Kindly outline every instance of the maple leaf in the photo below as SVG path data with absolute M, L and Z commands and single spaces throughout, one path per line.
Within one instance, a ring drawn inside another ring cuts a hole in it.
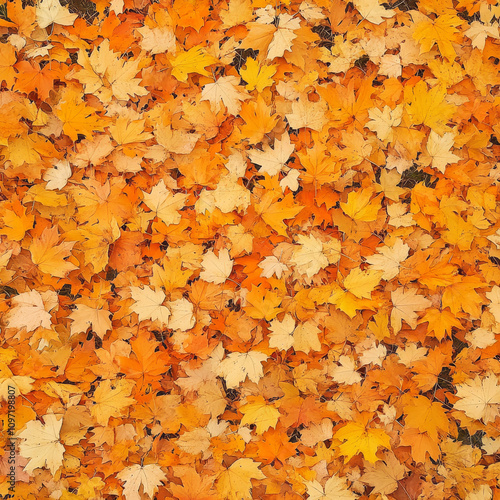
M 380 4 L 378 0 L 355 0 L 354 4 L 355 8 L 359 11 L 363 18 L 372 23 L 377 25 L 383 22 L 383 18 L 389 18 L 395 16 L 395 11 L 391 9 L 386 9 Z
M 341 355 L 338 361 L 339 365 L 333 365 L 329 370 L 329 374 L 336 382 L 340 384 L 351 385 L 360 382 L 362 378 L 360 374 L 356 371 L 356 367 L 354 362 L 349 356 Z
M 182 486 L 173 483 L 169 484 L 169 488 L 176 497 L 180 500 L 217 500 L 215 494 L 212 490 L 212 485 L 215 479 L 208 476 L 199 476 L 194 469 L 189 468 L 183 472 L 182 479 Z
M 127 500 L 140 500 L 142 497 L 140 493 L 141 485 L 144 493 L 152 499 L 160 484 L 167 479 L 165 474 L 159 465 L 155 464 L 141 465 L 135 464 L 125 468 L 117 474 L 117 478 L 121 480 L 124 484 L 123 494 Z
M 305 172 L 301 172 L 300 175 L 301 180 L 305 183 L 313 183 L 319 186 L 337 181 L 340 177 L 341 173 L 340 164 L 331 157 L 327 155 L 327 148 L 322 144 L 318 142 L 313 147 L 305 152 L 299 152 L 297 154 L 303 167 L 305 168 Z
M 398 488 L 400 480 L 404 478 L 408 469 L 402 464 L 398 460 L 393 453 L 387 453 L 384 458 L 384 462 L 380 461 L 373 465 L 370 464 L 365 467 L 365 472 L 362 477 L 362 481 L 374 486 L 373 492 L 387 495 L 394 492 Z
M 51 228 L 45 228 L 40 237 L 33 240 L 30 249 L 33 262 L 42 273 L 46 273 L 58 277 L 63 277 L 71 271 L 78 267 L 65 259 L 70 256 L 75 242 L 64 242 L 58 245 L 56 244 L 59 240 L 58 228 L 55 226 Z
M 165 293 L 161 290 L 154 291 L 151 287 L 143 287 L 145 288 L 135 287 L 130 287 L 131 295 L 135 302 L 133 309 L 138 315 L 139 322 L 140 321 L 146 320 L 157 321 L 167 325 L 171 312 L 167 307 L 162 305 L 166 297 Z
M 273 113 L 259 93 L 257 100 L 249 103 L 243 103 L 240 116 L 246 123 L 240 127 L 242 138 L 249 140 L 250 144 L 255 144 L 261 141 L 266 133 L 269 133 L 275 126 L 279 118 Z
M 234 76 L 225 76 L 218 79 L 216 82 L 208 84 L 203 87 L 201 100 L 208 100 L 210 103 L 213 110 L 217 113 L 221 108 L 221 103 L 227 108 L 227 112 L 232 115 L 237 115 L 241 108 L 241 102 L 249 99 L 249 95 L 240 87 L 238 87 L 239 79 Z
M 93 398 L 94 405 L 90 409 L 92 415 L 98 424 L 104 426 L 108 424 L 109 418 L 114 417 L 118 417 L 123 413 L 124 409 L 134 403 L 135 399 L 130 396 L 134 384 L 130 381 L 117 379 L 116 381 L 106 380 L 100 382 L 94 393 Z
M 257 382 L 263 375 L 263 368 L 261 363 L 266 360 L 269 356 L 257 351 L 252 351 L 245 353 L 232 352 L 218 365 L 218 374 L 226 379 L 226 384 L 228 388 L 232 388 L 236 387 L 248 377 L 250 381 Z
M 29 459 L 29 460 L 24 470 L 31 474 L 37 468 L 47 467 L 53 475 L 63 465 L 63 455 L 65 451 L 65 447 L 60 443 L 60 433 L 63 422 L 63 418 L 59 418 L 54 414 L 47 414 L 43 416 L 44 422 L 30 420 L 23 431 L 18 434 L 18 438 L 22 440 L 19 446 L 20 455 Z
M 256 89 L 260 94 L 266 87 L 272 86 L 273 82 L 272 76 L 277 72 L 277 65 L 263 66 L 259 65 L 256 59 L 248 58 L 246 62 L 246 67 L 241 69 L 240 72 L 241 77 L 247 82 L 246 89 L 251 91 Z
M 340 206 L 345 213 L 354 220 L 368 222 L 377 220 L 378 212 L 381 207 L 381 202 L 380 198 L 371 199 L 372 193 L 368 190 L 363 190 L 361 191 L 353 191 L 348 194 L 348 198 L 346 203 L 342 202 L 341 201 Z
M 290 126 L 295 129 L 306 128 L 316 131 L 321 131 L 326 122 L 326 115 L 327 105 L 324 101 L 314 102 L 309 102 L 305 96 L 292 103 L 292 113 L 286 114 L 285 116 Z
M 392 141 L 394 136 L 392 128 L 400 125 L 402 120 L 403 108 L 399 106 L 392 110 L 389 106 L 385 105 L 383 111 L 377 108 L 373 108 L 368 111 L 371 121 L 366 124 L 365 126 L 376 133 L 378 138 L 383 141 Z
M 85 84 L 89 84 L 85 89 L 86 93 L 92 93 L 96 91 L 100 98 L 105 102 L 110 100 L 113 95 L 118 99 L 127 99 L 131 96 L 141 96 L 145 95 L 149 92 L 139 84 L 140 79 L 135 78 L 139 70 L 139 61 L 130 59 L 126 61 L 121 58 L 120 55 L 111 49 L 109 40 L 105 39 L 92 53 L 88 62 L 83 55 L 82 64 L 86 69 L 75 74 L 78 79 Z M 104 81 L 109 85 L 109 89 L 104 85 Z
M 101 339 L 106 333 L 106 332 L 112 329 L 112 324 L 109 317 L 110 315 L 109 311 L 102 309 L 96 309 L 83 304 L 76 304 L 76 307 L 68 317 L 73 320 L 70 329 L 71 335 L 83 332 L 86 332 L 91 325 L 93 330 Z
M 13 392 L 17 396 L 21 394 L 25 394 L 32 391 L 34 379 L 30 377 L 12 375 L 12 373 L 7 373 L 11 370 L 6 369 L 0 375 L 0 401 L 4 401 L 8 402 L 12 397 Z
M 305 274 L 310 278 L 321 270 L 329 265 L 328 259 L 327 258 L 323 251 L 323 243 L 313 235 L 306 236 L 304 235 L 299 235 L 297 239 L 300 247 L 294 251 L 291 261 L 296 267 L 298 271 Z
M 500 413 L 500 387 L 497 376 L 493 374 L 489 374 L 482 379 L 478 375 L 473 379 L 468 380 L 462 384 L 457 384 L 457 397 L 461 399 L 454 404 L 455 409 L 463 411 L 468 416 L 477 420 L 483 420 L 484 423 L 493 422 Z
M 303 206 L 295 203 L 293 195 L 290 193 L 284 196 L 281 201 L 276 202 L 274 194 L 270 193 L 266 193 L 259 203 L 255 204 L 256 212 L 261 215 L 262 219 L 280 235 L 286 236 L 286 232 L 287 226 L 284 222 L 285 219 L 292 219 L 302 210 Z
M 197 73 L 205 76 L 209 76 L 209 72 L 205 69 L 206 67 L 217 63 L 217 59 L 210 55 L 201 46 L 193 46 L 188 51 L 182 52 L 175 56 L 170 58 L 170 62 L 172 67 L 172 75 L 180 81 L 182 82 L 186 82 L 189 74 L 193 73 Z
M 405 407 L 404 411 L 406 415 L 405 420 L 406 425 L 411 428 L 417 428 L 422 432 L 427 432 L 432 440 L 437 440 L 439 431 L 447 433 L 449 430 L 449 425 L 448 418 L 441 404 L 436 402 L 432 402 L 427 398 L 423 396 L 418 396 L 412 399 L 411 404 Z
M 255 424 L 257 434 L 261 434 L 271 427 L 275 427 L 278 421 L 280 414 L 278 410 L 266 402 L 263 397 L 259 396 L 250 400 L 244 405 L 239 408 L 239 409 L 244 415 L 241 421 L 241 425 Z
M 46 189 L 51 190 L 60 190 L 64 188 L 72 174 L 71 166 L 68 161 L 63 160 L 56 163 L 53 168 L 46 171 L 43 177 L 43 180 L 47 181 Z
M 382 273 L 383 272 L 374 270 L 362 271 L 358 268 L 352 270 L 344 280 L 343 285 L 349 292 L 359 298 L 371 298 L 371 293 L 379 283 Z
M 451 337 L 452 327 L 460 329 L 463 327 L 460 322 L 452 312 L 447 309 L 441 311 L 436 309 L 428 309 L 423 317 L 419 321 L 419 323 L 428 322 L 428 333 L 434 332 L 437 339 L 442 340 L 447 334 Z
M 393 328 L 395 333 L 399 332 L 402 326 L 402 319 L 412 328 L 416 328 L 418 316 L 417 312 L 419 312 L 427 308 L 431 305 L 431 301 L 423 296 L 417 294 L 417 289 L 414 288 L 406 290 L 399 288 L 391 293 L 391 299 L 393 304 L 393 308 L 391 312 L 391 325 Z
M 2 214 L 3 228 L 0 229 L 0 234 L 7 236 L 10 240 L 18 241 L 22 240 L 28 230 L 32 229 L 35 217 L 32 214 L 26 215 L 27 208 L 21 205 L 18 199 L 14 198 L 7 206 L 9 209 Z
M 296 325 L 294 319 L 290 314 L 286 314 L 281 322 L 277 319 L 271 321 L 270 331 L 272 332 L 269 336 L 269 346 L 275 348 L 282 350 L 287 350 L 293 345 L 294 341 L 293 333 Z
M 409 251 L 409 246 L 400 239 L 398 237 L 392 247 L 386 246 L 377 248 L 378 255 L 375 254 L 366 258 L 366 261 L 370 264 L 372 269 L 383 271 L 381 278 L 388 281 L 394 278 L 399 272 L 401 263 L 408 257 Z
M 70 13 L 67 6 L 62 6 L 59 2 L 59 0 L 42 0 L 36 9 L 37 22 L 40 28 L 45 28 L 54 23 L 65 26 L 71 26 L 79 15 Z
M 273 176 L 279 173 L 283 168 L 296 147 L 290 143 L 289 135 L 285 133 L 281 140 L 275 139 L 274 144 L 274 150 L 267 144 L 262 151 L 256 150 L 252 150 L 247 154 L 252 162 L 261 166 L 260 172 Z
M 74 141 L 78 140 L 78 135 L 80 134 L 90 138 L 97 132 L 103 131 L 105 122 L 95 114 L 94 108 L 88 106 L 81 95 L 79 95 L 74 91 L 68 90 L 64 95 L 63 99 L 59 103 L 55 111 L 55 115 L 60 119 L 63 125 L 63 132 L 67 135 Z
M 495 334 L 491 331 L 483 328 L 479 328 L 465 335 L 465 339 L 475 348 L 481 349 L 485 349 L 495 344 L 496 342 L 496 338 Z
M 381 459 L 376 454 L 379 447 L 390 449 L 390 439 L 383 429 L 373 428 L 367 428 L 366 426 L 370 416 L 363 415 L 360 422 L 349 422 L 334 434 L 334 438 L 343 442 L 338 446 L 340 454 L 344 456 L 344 463 L 347 463 L 351 458 L 361 452 L 368 462 L 374 463 Z
M 178 439 L 176 444 L 183 452 L 188 453 L 192 455 L 195 455 L 206 452 L 210 445 L 210 435 L 207 429 L 203 428 L 197 428 L 192 431 L 186 432 Z
M 435 20 L 429 19 L 420 22 L 413 33 L 413 37 L 421 46 L 421 53 L 429 52 L 434 45 L 437 44 L 442 55 L 450 61 L 455 60 L 456 53 L 451 42 L 458 42 L 459 38 L 457 36 L 458 31 L 456 27 L 461 24 L 461 20 L 457 16 L 450 14 L 444 14 L 439 16 Z
M 211 282 L 217 284 L 221 284 L 225 282 L 232 272 L 233 266 L 233 262 L 230 258 L 227 248 L 220 251 L 217 257 L 213 251 L 207 252 L 203 258 L 202 264 L 203 270 L 200 274 L 200 278 L 208 282 Z
M 32 331 L 39 327 L 50 328 L 51 324 L 51 315 L 46 309 L 42 295 L 37 290 L 22 293 L 12 298 L 12 309 L 5 315 L 5 320 L 9 328 L 26 328 L 27 331 Z
M 249 458 L 242 458 L 237 460 L 226 470 L 219 474 L 217 482 L 217 488 L 221 496 L 229 500 L 244 500 L 252 498 L 251 495 L 252 484 L 251 480 L 262 480 L 266 477 L 258 467 L 258 463 Z
M 310 322 L 305 322 L 307 323 L 299 324 L 295 329 L 293 335 L 293 345 L 295 350 L 304 352 L 308 353 L 312 350 L 317 351 L 321 351 L 321 344 L 318 335 L 320 332 L 319 328 L 314 323 Z
M 357 496 L 347 488 L 346 479 L 333 475 L 325 483 L 324 487 L 317 481 L 308 481 L 305 483 L 309 500 L 353 500 L 357 498 Z
M 500 317 L 500 287 L 495 285 L 490 292 L 486 292 L 486 297 L 490 300 L 490 304 L 488 306 L 489 309 L 494 316 L 497 321 Z
M 269 321 L 276 317 L 282 310 L 279 306 L 281 304 L 282 300 L 277 293 L 252 285 L 251 291 L 246 295 L 245 299 L 249 305 L 246 308 L 246 312 L 251 318 L 258 319 L 265 319 Z
M 498 23 L 488 24 L 484 24 L 479 21 L 473 21 L 470 25 L 469 29 L 464 32 L 467 37 L 471 39 L 473 47 L 478 48 L 482 51 L 485 47 L 486 41 L 488 37 L 494 38 L 496 39 L 500 38 L 499 29 Z
M 153 187 L 149 193 L 143 191 L 144 198 L 143 199 L 144 203 L 162 220 L 167 224 L 178 224 L 181 219 L 181 216 L 178 212 L 184 205 L 187 196 L 180 193 L 173 194 L 166 186 L 162 179 L 158 184 Z
M 447 165 L 459 161 L 460 157 L 450 152 L 450 148 L 452 148 L 454 143 L 454 137 L 452 133 L 445 133 L 441 138 L 435 131 L 431 131 L 427 144 L 427 150 L 431 159 L 431 165 L 442 173 L 444 174 Z
M 427 84 L 421 80 L 411 89 L 411 93 L 408 97 L 408 103 L 406 107 L 413 125 L 424 124 L 428 126 L 437 133 L 441 134 L 446 131 L 445 124 L 453 115 L 456 107 L 446 102 L 446 92 L 442 85 L 438 85 L 427 91 Z

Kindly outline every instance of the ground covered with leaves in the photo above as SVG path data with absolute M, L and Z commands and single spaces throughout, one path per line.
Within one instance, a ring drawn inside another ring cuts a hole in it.
M 145 500 L 150 499 L 207 500 L 500 499 L 500 223 L 498 158 L 500 154 L 500 6 L 491 0 L 405 0 L 396 2 L 325 0 L 126 0 L 13 2 L 0 8 L 0 342 L 0 396 L 3 427 L 0 494 L 27 500 Z

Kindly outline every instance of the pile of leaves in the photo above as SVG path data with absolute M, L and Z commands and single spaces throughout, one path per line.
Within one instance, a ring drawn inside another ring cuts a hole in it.
M 99 0 L 95 3 L 13 0 L 0 9 L 0 310 L 1 314 L 0 393 L 3 429 L 9 429 L 8 394 L 15 391 L 15 496 L 24 500 L 147 499 L 205 500 L 500 499 L 500 210 L 499 206 L 500 106 L 500 6 L 493 0 L 402 0 L 397 2 L 326 0 Z M 0 495 L 10 494 L 9 434 L 2 432 Z

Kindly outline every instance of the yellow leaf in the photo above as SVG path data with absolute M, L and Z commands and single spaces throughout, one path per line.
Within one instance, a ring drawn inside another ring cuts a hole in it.
M 395 15 L 395 11 L 391 9 L 386 9 L 380 4 L 378 0 L 355 0 L 354 3 L 355 8 L 357 9 L 363 18 L 372 23 L 377 25 L 382 23 L 384 19 L 382 18 L 390 18 Z
M 20 329 L 25 328 L 29 332 L 34 330 L 40 326 L 49 329 L 51 325 L 51 314 L 46 310 L 42 295 L 38 291 L 34 290 L 28 292 L 22 293 L 12 298 L 12 306 L 4 318 L 7 323 L 7 327 Z
M 410 248 L 399 237 L 394 243 L 392 247 L 388 246 L 385 246 L 377 248 L 378 254 L 375 254 L 366 258 L 366 260 L 370 265 L 372 270 L 377 270 L 384 271 L 381 278 L 388 281 L 394 278 L 399 273 L 401 261 L 402 262 L 408 258 Z
M 491 373 L 482 379 L 478 375 L 473 379 L 467 380 L 465 383 L 457 385 L 457 392 L 456 396 L 460 399 L 454 405 L 455 409 L 463 411 L 469 417 L 477 420 L 481 420 L 486 424 L 495 420 L 500 413 L 500 386 L 498 383 L 498 377 Z
M 88 138 L 92 138 L 95 132 L 103 131 L 105 123 L 103 119 L 99 118 L 95 113 L 95 109 L 87 105 L 83 98 L 83 94 L 78 94 L 74 91 L 69 90 L 64 93 L 63 97 L 54 111 L 55 115 L 60 119 L 63 124 L 63 132 L 70 137 L 73 142 L 77 140 L 79 135 L 83 135 Z
M 429 136 L 426 148 L 431 160 L 431 165 L 442 173 L 444 174 L 447 165 L 451 163 L 457 163 L 461 158 L 450 151 L 453 146 L 454 142 L 454 134 L 450 133 L 446 133 L 441 136 L 437 134 L 433 129 Z
M 178 80 L 182 82 L 187 82 L 188 75 L 191 73 L 197 73 L 208 77 L 211 74 L 204 68 L 218 62 L 214 57 L 210 55 L 200 46 L 194 46 L 187 51 L 179 53 L 177 56 L 171 58 L 170 60 L 172 67 L 172 75 Z
M 79 15 L 70 13 L 70 12 L 67 6 L 62 6 L 59 2 L 59 0 L 42 0 L 36 9 L 37 22 L 40 28 L 45 28 L 54 23 L 65 26 L 71 26 Z
M 442 55 L 450 61 L 455 60 L 456 53 L 453 47 L 452 42 L 458 43 L 461 38 L 457 36 L 458 30 L 455 28 L 463 22 L 455 15 L 449 14 L 444 14 L 433 20 L 429 18 L 419 23 L 416 28 L 413 34 L 413 38 L 420 43 L 421 49 L 421 53 L 429 52 L 436 43 Z
M 293 341 L 293 346 L 296 351 L 301 351 L 307 354 L 312 350 L 315 351 L 321 351 L 321 344 L 319 340 L 318 334 L 320 333 L 320 329 L 312 322 L 308 321 L 308 322 L 300 324 L 295 329 L 293 335 L 294 343 Z
M 441 340 L 448 334 L 451 338 L 452 327 L 462 329 L 462 326 L 460 322 L 452 312 L 448 309 L 441 310 L 435 309 L 429 309 L 423 317 L 419 321 L 419 323 L 428 322 L 428 329 L 427 327 L 428 334 L 434 332 L 434 336 L 439 340 Z
M 178 288 L 183 288 L 186 284 L 192 274 L 192 270 L 182 270 L 182 261 L 180 258 L 172 259 L 165 258 L 161 266 L 157 264 L 152 265 L 153 276 L 150 281 L 153 286 L 157 287 L 162 287 L 169 293 Z
M 249 458 L 242 458 L 235 461 L 227 470 L 220 473 L 217 484 L 217 488 L 221 497 L 225 500 L 244 500 L 251 499 L 252 479 L 257 480 L 264 480 L 266 477 L 259 468 L 258 464 Z
M 354 384 L 359 383 L 362 379 L 361 375 L 356 371 L 356 367 L 354 362 L 349 356 L 341 355 L 338 361 L 339 365 L 334 365 L 329 368 L 329 374 L 335 382 L 341 384 L 350 385 Z
M 213 110 L 216 112 L 220 111 L 221 107 L 221 103 L 226 106 L 228 114 L 237 115 L 241 108 L 241 102 L 251 97 L 245 92 L 243 88 L 238 85 L 240 79 L 232 75 L 219 78 L 216 82 L 208 84 L 203 87 L 201 101 L 208 100 Z
M 399 288 L 391 293 L 391 299 L 393 304 L 393 308 L 391 314 L 391 325 L 394 329 L 394 333 L 398 333 L 401 329 L 403 320 L 412 328 L 416 328 L 418 316 L 417 312 L 424 310 L 431 305 L 431 301 L 423 296 L 417 294 L 417 289 L 414 288 L 406 290 Z
M 274 151 L 269 145 L 265 145 L 263 151 L 261 151 L 254 149 L 250 151 L 248 156 L 252 162 L 261 166 L 259 172 L 273 176 L 279 173 L 283 168 L 293 152 L 295 148 L 294 144 L 291 144 L 288 133 L 285 132 L 282 137 L 281 140 L 277 139 L 274 140 Z
M 230 257 L 227 249 L 221 249 L 218 256 L 212 251 L 206 253 L 203 258 L 202 264 L 203 270 L 200 274 L 200 278 L 205 281 L 217 284 L 221 284 L 225 282 L 232 272 L 233 266 L 233 262 Z
M 184 298 L 182 298 L 169 303 L 171 314 L 168 325 L 170 329 L 185 331 L 190 330 L 195 325 L 195 319 L 193 311 L 193 304 Z
M 272 113 L 272 108 L 268 106 L 260 94 L 256 100 L 242 105 L 240 116 L 245 122 L 240 128 L 242 139 L 248 139 L 251 145 L 259 142 L 263 139 L 265 134 L 271 132 L 277 123 L 278 119 L 277 115 Z
M 134 286 L 130 287 L 131 295 L 135 302 L 132 310 L 138 314 L 139 321 L 147 320 L 158 321 L 166 325 L 170 315 L 170 311 L 167 307 L 162 305 L 166 297 L 165 293 L 161 290 L 153 290 L 150 286 L 145 286 L 142 288 Z
M 371 298 L 371 293 L 379 283 L 383 272 L 374 270 L 363 271 L 359 268 L 354 268 L 344 280 L 343 284 L 346 289 L 357 297 L 360 298 Z
M 125 117 L 118 117 L 113 125 L 109 127 L 111 134 L 117 143 L 120 145 L 128 144 L 136 142 L 144 142 L 152 138 L 154 135 L 144 131 L 145 125 L 145 120 L 131 120 Z
M 366 426 L 370 418 L 370 414 L 362 415 L 360 422 L 350 422 L 335 433 L 334 438 L 343 442 L 339 447 L 340 454 L 344 456 L 344 463 L 347 463 L 351 458 L 359 453 L 363 454 L 365 459 L 370 463 L 374 463 L 381 459 L 375 455 L 379 447 L 390 449 L 390 439 L 384 430 L 376 428 L 367 428 Z
M 20 204 L 18 200 L 14 200 L 11 205 L 12 209 L 4 211 L 1 217 L 2 221 L 4 227 L 0 229 L 0 234 L 7 236 L 10 240 L 19 241 L 23 239 L 27 231 L 33 228 L 34 220 L 34 215 L 26 215 L 26 208 Z
M 282 300 L 276 293 L 265 289 L 262 286 L 258 287 L 252 284 L 252 289 L 246 296 L 246 300 L 250 306 L 245 306 L 245 311 L 251 318 L 258 319 L 264 319 L 269 321 L 276 317 L 282 310 L 279 306 Z
M 446 131 L 445 126 L 455 112 L 456 106 L 447 103 L 445 98 L 447 94 L 445 89 L 438 85 L 427 91 L 427 85 L 425 81 L 421 80 L 405 95 L 406 109 L 413 125 L 425 124 L 436 132 L 441 134 Z
M 437 402 L 432 402 L 427 398 L 423 396 L 417 396 L 412 398 L 410 405 L 405 406 L 404 410 L 406 427 L 419 429 L 420 432 L 427 432 L 435 442 L 438 438 L 438 431 L 446 433 L 449 431 L 449 424 L 448 417 L 441 404 Z
M 294 340 L 293 333 L 295 329 L 295 321 L 291 315 L 292 314 L 286 314 L 281 322 L 276 318 L 271 322 L 270 331 L 272 332 L 269 336 L 269 346 L 281 350 L 287 350 L 293 346 Z
M 110 318 L 110 312 L 107 310 L 93 308 L 83 304 L 77 304 L 76 307 L 69 316 L 69 319 L 73 320 L 70 329 L 71 335 L 83 332 L 86 332 L 89 327 L 92 326 L 92 330 L 101 338 L 103 338 L 107 331 L 112 330 L 112 324 Z
M 327 155 L 327 147 L 319 141 L 316 141 L 313 147 L 297 154 L 303 167 L 305 168 L 305 172 L 301 172 L 300 177 L 303 182 L 307 184 L 313 184 L 319 186 L 335 182 L 340 178 L 341 172 L 341 163 L 334 160 L 331 156 Z
M 325 482 L 324 489 L 319 482 L 315 480 L 306 482 L 305 485 L 307 489 L 308 500 L 355 500 L 359 497 L 349 490 L 345 479 L 334 475 Z
M 340 205 L 345 214 L 355 220 L 367 222 L 371 222 L 376 220 L 378 216 L 378 212 L 381 207 L 381 201 L 380 196 L 370 200 L 373 191 L 367 189 L 356 191 L 349 192 L 347 203 L 341 202 Z
M 48 190 L 43 184 L 36 184 L 31 187 L 25 195 L 24 202 L 33 201 L 40 203 L 47 207 L 60 207 L 68 205 L 68 199 L 64 193 L 58 193 L 55 191 Z
M 256 59 L 248 58 L 246 61 L 246 67 L 241 69 L 240 72 L 241 77 L 247 82 L 246 89 L 250 91 L 257 89 L 258 92 L 262 92 L 266 87 L 271 86 L 274 82 L 272 76 L 277 72 L 277 65 L 263 66 L 259 65 Z
M 291 193 L 285 195 L 281 201 L 275 202 L 274 194 L 270 192 L 266 192 L 259 203 L 255 205 L 256 212 L 261 215 L 262 219 L 281 236 L 288 236 L 286 231 L 288 227 L 284 222 L 285 219 L 292 219 L 305 207 L 295 204 L 293 194 Z
M 60 433 L 63 422 L 63 418 L 59 418 L 54 414 L 47 414 L 43 416 L 44 423 L 34 420 L 27 422 L 26 427 L 17 437 L 22 440 L 19 446 L 19 451 L 21 456 L 29 459 L 29 460 L 24 470 L 31 474 L 33 473 L 34 469 L 47 467 L 51 472 L 53 476 L 63 463 L 64 446 L 60 442 Z
M 53 227 L 44 229 L 39 239 L 35 238 L 30 246 L 30 252 L 34 263 L 42 273 L 50 274 L 57 277 L 63 277 L 72 270 L 77 269 L 77 266 L 64 260 L 71 255 L 71 250 L 76 242 L 63 242 L 57 246 L 59 236 L 57 226 Z
M 295 247 L 290 261 L 294 264 L 297 271 L 308 276 L 310 278 L 329 265 L 328 259 L 327 258 L 323 251 L 323 244 L 321 240 L 317 239 L 314 235 L 310 234 L 311 235 L 298 235 L 297 240 L 300 245 Z
M 325 101 L 310 102 L 306 96 L 302 96 L 299 100 L 292 102 L 292 113 L 286 114 L 286 118 L 290 126 L 295 129 L 306 128 L 319 132 L 322 130 L 327 121 L 326 115 L 328 107 Z
M 124 484 L 123 494 L 126 500 L 140 500 L 145 497 L 140 494 L 140 489 L 142 485 L 143 492 L 152 499 L 160 484 L 167 479 L 166 475 L 162 470 L 159 465 L 155 464 L 143 465 L 135 464 L 131 466 L 126 467 L 117 474 L 117 478 L 123 482 Z
M 178 212 L 184 205 L 187 195 L 179 193 L 173 194 L 165 185 L 164 181 L 162 179 L 157 185 L 152 188 L 150 193 L 142 191 L 144 196 L 143 201 L 166 225 L 177 224 L 181 221 L 181 216 Z
M 207 451 L 210 445 L 210 435 L 206 428 L 197 428 L 191 431 L 184 432 L 177 441 L 176 444 L 183 452 L 188 453 L 192 455 L 196 455 Z
M 95 404 L 91 406 L 90 410 L 97 423 L 102 426 L 107 426 L 110 417 L 120 417 L 124 412 L 125 408 L 136 402 L 134 398 L 130 396 L 134 383 L 128 380 L 117 380 L 113 381 L 107 380 L 101 381 L 94 393 L 93 400 Z
M 251 397 L 251 402 L 248 403 L 240 407 L 239 409 L 244 415 L 241 421 L 241 425 L 248 425 L 255 424 L 257 434 L 261 434 L 270 428 L 276 426 L 280 413 L 272 404 L 267 402 L 262 396 Z
M 218 364 L 218 375 L 224 377 L 228 388 L 234 388 L 236 387 L 248 377 L 252 382 L 258 382 L 263 375 L 263 371 L 262 362 L 266 360 L 269 356 L 257 351 L 249 351 L 251 352 L 243 353 L 235 352 L 231 353 L 222 361 Z
M 378 462 L 374 465 L 367 464 L 365 467 L 365 472 L 362 477 L 362 481 L 374 487 L 373 493 L 378 493 L 383 495 L 387 495 L 396 491 L 399 486 L 399 480 L 403 479 L 408 469 L 397 459 L 393 453 L 387 453 L 384 458 L 384 462 Z

